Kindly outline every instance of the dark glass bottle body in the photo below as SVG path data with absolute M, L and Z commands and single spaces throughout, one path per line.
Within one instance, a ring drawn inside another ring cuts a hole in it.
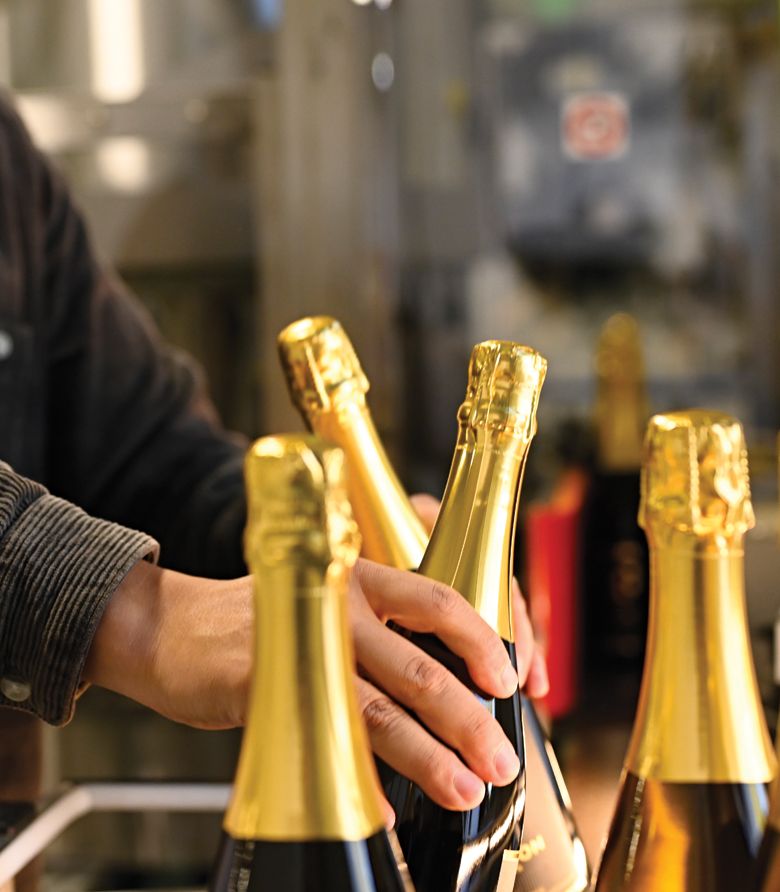
M 432 892 L 495 892 L 502 871 L 513 870 L 517 860 L 506 860 L 503 853 L 508 850 L 510 859 L 520 850 L 522 826 L 525 804 L 525 770 L 511 783 L 502 787 L 487 785 L 485 796 L 477 807 L 466 812 L 450 811 L 436 804 L 418 787 L 400 774 L 382 764 L 380 773 L 388 800 L 396 810 L 396 832 L 411 876 L 417 889 Z M 431 636 L 406 633 L 412 641 L 445 664 L 475 695 L 501 726 L 524 764 L 524 736 L 519 696 L 502 699 L 489 697 L 474 687 L 463 662 Z M 512 664 L 516 665 L 515 644 L 505 642 Z
M 409 888 L 399 880 L 399 868 L 385 832 L 381 831 L 363 841 L 301 841 L 287 842 L 236 840 L 223 833 L 210 888 L 216 892 L 330 892 L 409 892 Z
M 757 871 L 758 879 L 756 885 L 757 892 L 777 892 L 780 888 L 780 831 L 770 823 L 767 827 L 760 847 L 757 862 Z
M 643 778 L 629 771 L 625 777 L 603 857 L 597 888 L 600 892 L 668 890 L 672 892 L 732 892 L 753 889 L 755 860 L 762 836 L 767 806 L 766 787 L 761 783 L 670 783 Z M 626 865 L 632 866 L 627 877 Z
M 778 892 L 780 888 L 780 776 L 776 776 L 770 791 L 770 807 L 766 827 L 758 853 L 756 892 Z M 780 748 L 780 722 L 778 722 L 775 738 L 776 750 Z
M 640 498 L 640 474 L 638 469 L 610 472 L 597 470 L 591 479 L 583 514 L 583 577 L 585 608 L 585 651 L 589 674 L 589 692 L 592 697 L 604 690 L 601 682 L 609 678 L 612 690 L 622 682 L 625 692 L 623 701 L 635 698 L 640 683 L 647 633 L 648 602 L 648 551 L 646 538 L 637 521 Z

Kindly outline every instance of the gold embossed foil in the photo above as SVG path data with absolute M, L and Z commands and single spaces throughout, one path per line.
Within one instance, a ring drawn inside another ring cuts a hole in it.
M 245 536 L 245 556 L 254 578 L 256 647 L 248 716 L 231 803 L 225 817 L 225 829 L 235 839 L 279 840 L 359 840 L 372 835 L 383 827 L 377 780 L 366 733 L 356 702 L 353 673 L 354 659 L 346 617 L 346 588 L 349 571 L 357 557 L 360 540 L 347 497 L 343 451 L 309 436 L 263 437 L 248 452 L 245 468 L 249 510 Z
M 775 762 L 759 699 L 748 632 L 744 592 L 743 535 L 753 524 L 745 444 L 740 424 L 731 417 L 716 412 L 694 410 L 655 416 L 650 422 L 645 443 L 640 520 L 651 546 L 651 604 L 646 663 L 636 720 L 625 767 L 639 777 L 679 783 L 716 782 L 767 782 L 774 776 Z
M 284 329 L 277 338 L 280 358 L 292 399 L 309 427 L 321 437 L 342 447 L 346 453 L 349 467 L 348 482 L 350 498 L 357 516 L 361 518 L 364 555 L 379 562 L 408 569 L 417 569 L 428 541 L 427 532 L 412 507 L 382 445 L 366 404 L 368 383 L 351 343 L 341 325 L 331 317 L 305 317 Z
M 463 594 L 487 622 L 507 641 L 514 641 L 510 588 L 518 502 L 526 456 L 536 429 L 536 410 L 546 371 L 546 360 L 531 348 L 507 341 L 487 341 L 474 346 L 470 360 L 466 395 L 458 413 L 458 437 L 440 514 L 420 569 L 420 573 L 450 585 Z

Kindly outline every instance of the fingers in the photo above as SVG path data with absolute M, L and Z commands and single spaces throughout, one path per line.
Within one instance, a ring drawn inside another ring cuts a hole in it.
M 423 493 L 410 496 L 410 500 L 416 512 L 422 521 L 428 533 L 431 532 L 438 516 L 440 508 L 440 501 L 432 495 Z
M 358 699 L 374 752 L 389 765 L 421 787 L 428 796 L 444 808 L 462 810 L 474 808 L 483 799 L 485 788 L 481 780 L 462 763 L 454 753 L 436 740 L 399 705 L 365 679 L 357 678 Z
M 378 795 L 383 816 L 385 826 L 387 830 L 392 830 L 395 824 L 396 820 L 395 812 L 391 805 L 385 796 L 380 783 L 377 782 Z
M 520 687 L 524 687 L 529 696 L 536 698 L 545 696 L 549 690 L 549 682 L 546 664 L 542 651 L 535 639 L 525 600 L 522 594 L 517 580 L 513 578 L 512 589 L 516 650 L 516 658 Z
M 512 579 L 512 608 L 515 636 L 517 670 L 520 688 L 525 685 L 530 668 L 535 647 L 535 641 L 526 603 L 516 579 Z
M 493 696 L 503 698 L 510 696 L 517 688 L 518 678 L 501 639 L 460 594 L 450 587 L 421 576 L 360 559 L 355 566 L 352 578 L 381 622 L 392 619 L 410 630 L 435 634 L 456 654 L 465 660 L 470 674 L 477 686 Z M 526 666 L 523 677 L 528 673 Z
M 484 780 L 502 786 L 514 779 L 520 768 L 518 757 L 499 725 L 480 700 L 437 660 L 425 653 L 412 642 L 377 621 L 363 624 L 356 631 L 355 643 L 361 669 L 383 689 L 390 697 L 413 710 L 415 714 L 442 742 L 458 752 L 472 770 Z
M 546 696 L 549 691 L 549 678 L 545 659 L 541 651 L 537 646 L 534 652 L 526 684 L 526 690 L 529 696 L 533 698 L 540 698 Z

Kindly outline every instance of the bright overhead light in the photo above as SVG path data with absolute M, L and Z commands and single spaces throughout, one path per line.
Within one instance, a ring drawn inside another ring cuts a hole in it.
M 107 137 L 98 143 L 95 154 L 97 168 L 102 181 L 112 189 L 124 193 L 140 193 L 147 189 L 151 180 L 152 160 L 150 148 L 141 138 L 130 136 Z
M 89 49 L 93 90 L 98 97 L 107 102 L 126 102 L 138 97 L 144 86 L 144 65 L 142 36 L 142 13 L 140 0 L 88 0 Z
M 371 68 L 372 78 L 375 87 L 382 92 L 389 91 L 394 82 L 395 76 L 395 70 L 393 61 L 390 55 L 384 51 L 376 54 L 372 62 Z

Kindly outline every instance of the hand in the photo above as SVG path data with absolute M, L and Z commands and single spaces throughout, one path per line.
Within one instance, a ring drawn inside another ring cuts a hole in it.
M 349 592 L 350 620 L 359 670 L 358 695 L 374 750 L 393 767 L 415 780 L 436 801 L 445 807 L 466 809 L 475 806 L 484 795 L 484 781 L 507 784 L 519 771 L 516 757 L 498 724 L 459 681 L 437 662 L 383 624 L 392 618 L 411 630 L 434 633 L 465 660 L 475 683 L 494 696 L 509 697 L 517 687 L 517 678 L 500 640 L 457 592 L 421 576 L 360 560 L 352 573 Z M 121 693 L 172 719 L 201 728 L 217 729 L 238 726 L 244 723 L 252 661 L 252 577 L 223 581 L 192 577 L 142 562 L 134 567 L 112 597 L 96 631 L 85 669 L 85 680 Z M 416 712 L 441 740 L 437 740 L 398 703 Z M 465 765 L 452 749 L 462 753 Z
M 516 753 L 497 722 L 466 686 L 439 662 L 385 624 L 390 619 L 409 630 L 437 635 L 451 651 L 463 658 L 476 685 L 492 696 L 505 698 L 515 693 L 519 681 L 501 640 L 457 591 L 425 577 L 362 559 L 355 564 L 350 583 L 350 617 L 358 667 L 358 697 L 374 751 L 384 761 L 419 785 L 433 800 L 446 808 L 462 810 L 475 807 L 484 796 L 484 781 L 504 786 L 516 776 L 520 767 Z M 411 709 L 420 722 L 406 711 Z
M 526 604 L 517 581 L 514 577 L 512 583 L 513 610 L 518 676 L 520 685 L 531 698 L 543 698 L 549 692 L 549 681 L 544 654 L 535 639 Z M 428 494 L 416 494 L 411 496 L 412 504 L 430 534 L 439 512 L 440 504 L 439 500 Z

